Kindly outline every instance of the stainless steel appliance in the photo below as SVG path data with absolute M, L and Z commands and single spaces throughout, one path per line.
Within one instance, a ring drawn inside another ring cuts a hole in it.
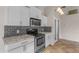
M 42 52 L 45 47 L 45 34 L 39 34 L 35 36 L 35 42 L 34 40 L 35 44 L 35 51 L 36 53 L 41 52 Z
M 36 36 L 38 33 L 38 29 L 34 29 L 30 28 L 31 29 L 26 29 L 26 33 L 29 35 L 31 35 Z
M 30 35 L 33 35 L 34 37 L 34 51 L 37 53 L 42 51 L 43 49 L 44 47 L 45 49 L 45 34 L 38 33 L 38 29 L 28 29 L 26 30 L 27 32 L 26 33 Z
M 41 26 L 41 19 L 31 18 L 30 19 L 30 26 Z

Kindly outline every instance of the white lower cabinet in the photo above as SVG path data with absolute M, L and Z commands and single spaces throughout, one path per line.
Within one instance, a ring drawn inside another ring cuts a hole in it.
M 7 51 L 10 53 L 22 53 L 23 51 L 23 47 L 19 47 L 15 48 L 11 50 Z
M 34 53 L 34 47 L 33 46 L 29 46 L 26 50 L 26 53 Z
M 45 35 L 45 48 L 46 46 L 47 48 L 50 43 L 48 36 L 50 35 Z
M 51 45 L 53 41 L 53 37 L 52 36 L 54 35 L 50 34 L 45 34 L 45 47 L 47 47 L 50 43 Z
M 34 53 L 34 41 L 33 41 L 29 43 L 25 42 L 23 42 L 19 45 L 16 46 L 18 47 L 14 46 L 16 47 L 10 46 L 8 46 L 7 52 L 12 53 Z M 15 43 L 15 45 L 16 45 L 16 44 Z
M 34 42 L 32 42 L 24 46 L 23 51 L 26 53 L 34 53 Z

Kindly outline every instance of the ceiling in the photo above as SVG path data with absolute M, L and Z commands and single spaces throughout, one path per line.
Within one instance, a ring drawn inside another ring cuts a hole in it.
M 57 7 L 62 7 L 60 6 L 35 6 L 40 9 L 45 16 L 49 13 L 53 11 L 55 12 L 55 11 Z M 65 6 L 65 8 L 62 8 L 63 11 L 65 15 L 67 15 L 69 10 L 78 9 L 79 11 L 79 6 Z
M 35 6 L 40 9 L 45 16 L 46 16 L 53 11 L 55 12 L 55 11 L 57 7 L 58 6 Z
M 67 6 L 64 8 L 62 8 L 65 14 L 68 14 L 68 11 L 71 10 L 78 9 L 79 11 L 79 6 Z

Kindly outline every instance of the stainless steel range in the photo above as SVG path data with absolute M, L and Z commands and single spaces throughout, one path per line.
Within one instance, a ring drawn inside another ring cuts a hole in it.
M 43 49 L 44 47 L 45 49 L 45 34 L 42 34 L 38 32 L 38 29 L 34 29 L 31 28 L 26 30 L 27 32 L 27 34 L 35 36 L 34 39 L 34 51 L 37 53 L 42 51 Z M 33 27 L 41 26 L 41 19 L 31 18 L 30 19 L 30 26 Z
M 42 51 L 43 49 L 44 47 L 45 49 L 45 34 L 38 33 L 38 29 L 28 29 L 26 30 L 28 35 L 33 35 L 34 37 L 34 51 L 37 53 Z
M 37 52 L 37 53 L 42 51 L 45 47 L 45 34 L 37 34 L 35 37 L 35 42 L 34 40 L 35 44 L 35 52 Z

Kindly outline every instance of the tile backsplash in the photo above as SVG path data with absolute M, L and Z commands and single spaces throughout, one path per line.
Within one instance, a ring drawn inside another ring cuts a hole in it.
M 51 32 L 51 27 L 36 27 L 24 26 L 6 26 L 8 25 L 4 26 L 4 37 L 8 37 L 20 35 L 26 34 L 26 29 L 31 28 L 37 28 L 39 31 L 44 32 Z M 17 32 L 18 30 L 18 34 Z
M 26 29 L 29 27 L 21 26 L 4 26 L 4 37 L 16 36 L 19 35 L 26 34 Z M 20 33 L 17 33 L 17 29 L 19 32 Z
M 40 27 L 38 28 L 39 32 L 51 32 L 51 27 L 47 27 L 43 26 L 45 27 Z

